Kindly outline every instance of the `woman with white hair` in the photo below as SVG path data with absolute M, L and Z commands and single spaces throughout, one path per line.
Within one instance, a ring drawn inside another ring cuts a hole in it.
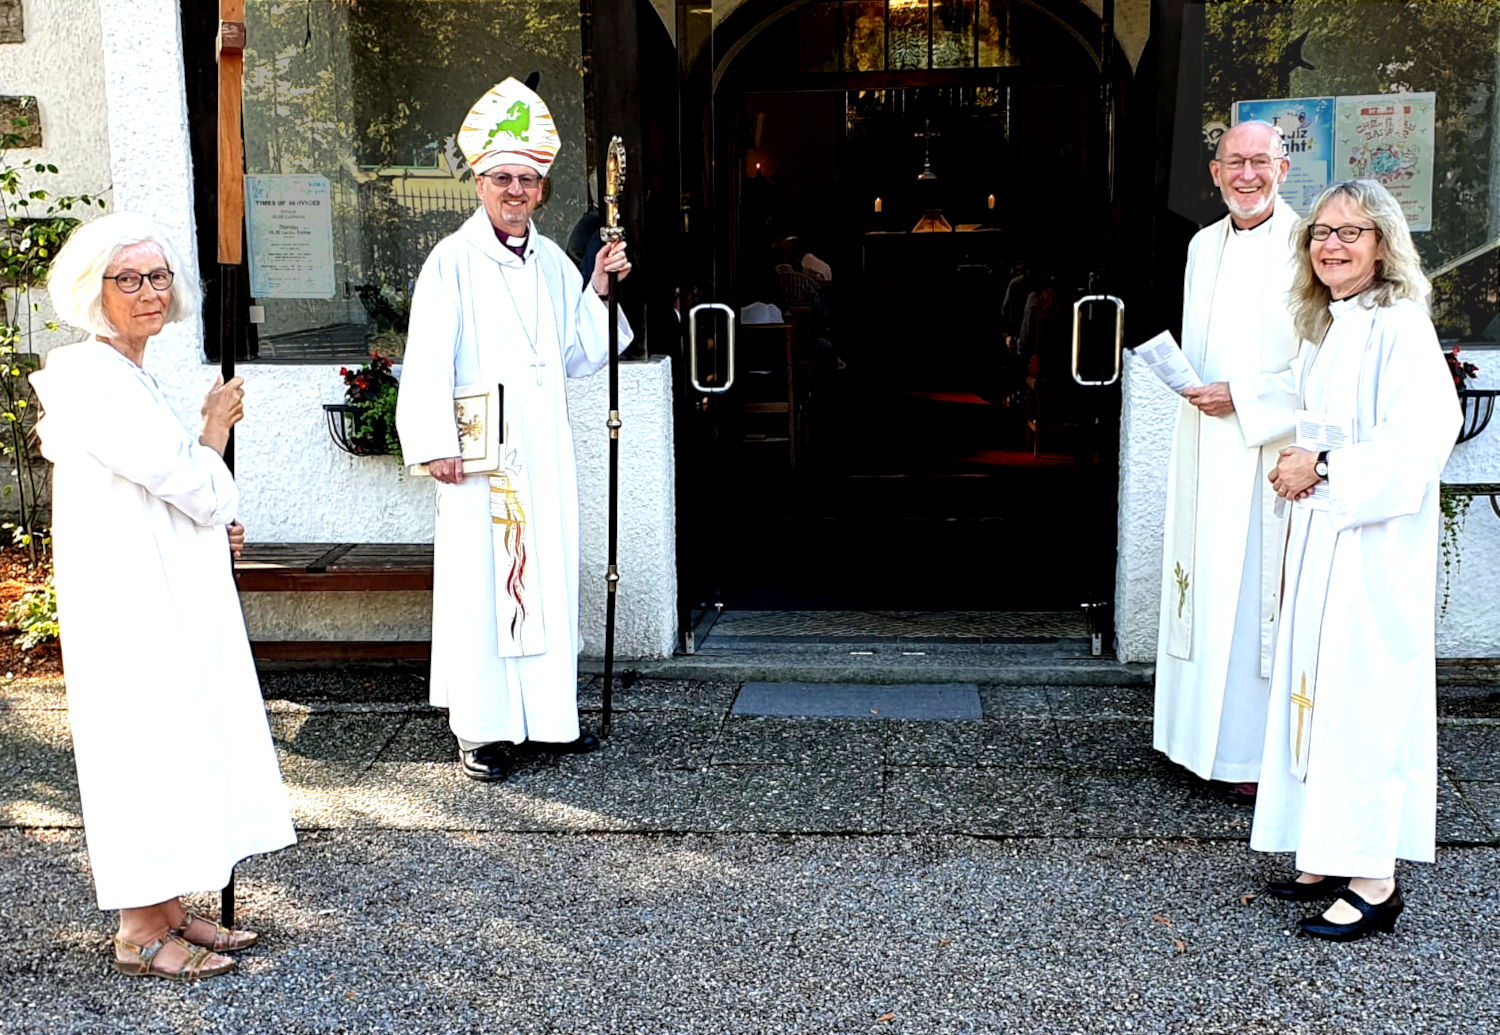
M 195 320 L 200 290 L 149 218 L 120 212 L 78 227 L 53 262 L 47 288 L 60 319 L 90 334 L 89 340 L 53 349 L 31 379 L 44 413 L 36 425 L 43 453 L 53 464 L 52 527 L 56 586 L 69 714 L 88 849 L 100 908 L 120 910 L 114 965 L 123 974 L 189 980 L 225 973 L 235 965 L 224 953 L 254 945 L 254 932 L 230 930 L 187 911 L 179 895 L 225 886 L 236 861 L 291 844 L 295 837 L 233 581 L 231 555 L 244 541 L 235 519 L 239 496 L 221 454 L 243 411 L 241 380 L 215 384 L 203 402 L 201 433 L 186 431 L 143 363 L 147 344 L 167 323 Z
M 1296 231 L 1297 270 L 1291 294 L 1294 325 L 1307 346 L 1299 380 L 1302 416 L 1348 434 L 1325 449 L 1285 448 L 1269 478 L 1279 496 L 1295 501 L 1286 546 L 1283 601 L 1271 679 L 1271 695 L 1251 846 L 1262 852 L 1296 852 L 1297 878 L 1271 884 L 1271 894 L 1298 902 L 1338 897 L 1325 912 L 1299 921 L 1301 933 L 1341 942 L 1392 929 L 1405 904 L 1394 874 L 1396 859 L 1431 862 L 1434 857 L 1436 750 L 1434 623 L 1440 477 L 1461 423 L 1460 408 L 1425 304 L 1430 291 L 1399 203 L 1375 181 L 1354 180 L 1327 189 Z

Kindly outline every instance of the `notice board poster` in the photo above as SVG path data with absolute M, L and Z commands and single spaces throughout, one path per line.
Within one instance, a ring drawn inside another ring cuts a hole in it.
M 1364 178 L 1377 180 L 1399 201 L 1412 231 L 1431 231 L 1435 141 L 1435 92 L 1337 97 L 1336 179 Z
M 248 232 L 250 291 L 254 298 L 333 298 L 335 289 L 330 181 L 322 175 L 279 174 L 246 176 L 246 208 Z
M 1334 166 L 1334 139 L 1335 97 L 1312 97 L 1238 101 L 1233 116 L 1235 124 L 1252 120 L 1264 121 L 1280 129 L 1286 144 L 1290 166 L 1287 177 L 1278 190 L 1280 198 L 1300 215 L 1306 216 L 1316 199 L 1330 184 Z

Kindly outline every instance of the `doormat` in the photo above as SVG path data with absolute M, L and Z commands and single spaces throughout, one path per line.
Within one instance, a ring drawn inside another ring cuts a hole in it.
M 981 707 L 976 684 L 933 684 L 877 685 L 841 683 L 751 682 L 742 686 L 730 712 L 735 715 L 822 718 L 920 720 L 977 720 L 981 718 Z

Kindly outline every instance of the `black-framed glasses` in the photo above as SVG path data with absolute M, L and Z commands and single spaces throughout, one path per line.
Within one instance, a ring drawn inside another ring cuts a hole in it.
M 114 281 L 121 293 L 130 294 L 138 293 L 144 283 L 148 282 L 155 291 L 166 291 L 173 284 L 174 274 L 170 269 L 160 268 L 144 273 L 133 270 L 126 270 L 112 276 L 106 274 L 102 279 Z
M 505 172 L 485 173 L 484 175 L 495 187 L 501 190 L 507 190 L 513 182 L 518 183 L 521 188 L 529 191 L 537 188 L 541 182 L 541 177 L 533 173 L 526 173 L 515 175 Z
M 1325 241 L 1332 235 L 1336 235 L 1341 242 L 1351 244 L 1357 241 L 1364 232 L 1373 232 L 1379 234 L 1378 228 L 1349 225 L 1334 227 L 1323 224 L 1313 224 L 1310 229 L 1310 238 L 1315 241 Z

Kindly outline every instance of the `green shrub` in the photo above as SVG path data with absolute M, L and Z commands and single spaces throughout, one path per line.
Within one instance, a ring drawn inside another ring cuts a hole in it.
M 26 594 L 9 607 L 6 617 L 8 621 L 20 634 L 15 641 L 16 645 L 26 651 L 42 643 L 58 639 L 59 631 L 55 586 L 50 575 L 42 588 Z

